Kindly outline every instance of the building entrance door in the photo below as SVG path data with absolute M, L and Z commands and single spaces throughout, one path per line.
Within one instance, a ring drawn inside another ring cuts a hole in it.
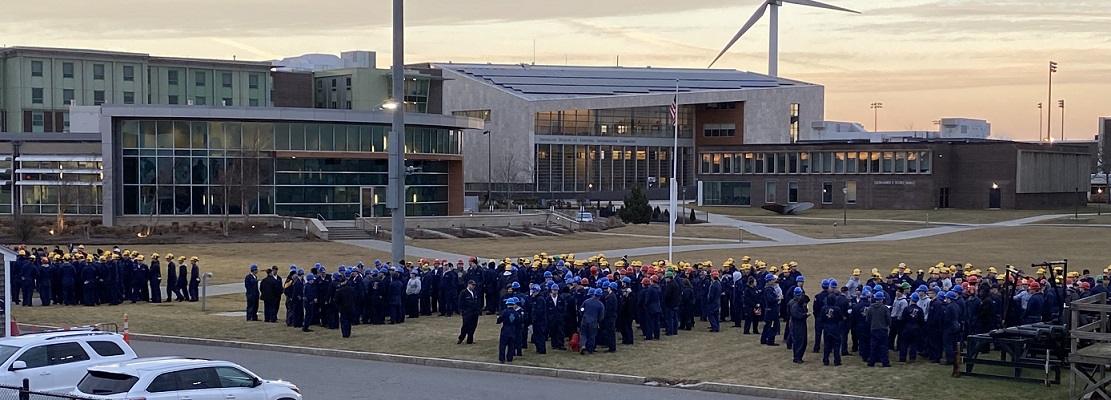
M 991 188 L 989 194 L 989 207 L 987 208 L 993 209 L 997 209 L 1001 208 L 1001 188 Z
M 940 188 L 939 195 L 939 199 L 938 208 L 949 208 L 949 188 Z
M 360 216 L 369 218 L 385 216 L 385 203 L 379 203 L 380 197 L 383 187 L 369 186 L 360 188 Z

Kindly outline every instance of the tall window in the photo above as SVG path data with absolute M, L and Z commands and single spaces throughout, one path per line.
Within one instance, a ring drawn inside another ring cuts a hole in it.
M 98 106 L 104 104 L 105 100 L 105 91 L 101 90 L 95 90 L 94 93 L 94 105 Z
M 222 86 L 225 88 L 231 88 L 233 79 L 232 78 L 232 73 L 228 72 L 224 72 L 221 76 L 222 82 Z
M 765 203 L 776 203 L 777 199 L 776 194 L 776 181 L 766 181 L 765 194 Z
M 62 95 L 63 105 L 67 106 L 71 104 L 75 98 L 75 89 L 62 89 Z
M 822 200 L 823 204 L 832 204 L 833 200 L 833 183 L 828 181 L 822 183 Z
M 127 65 L 129 66 L 123 66 L 123 80 L 126 81 L 133 82 L 134 80 L 134 66 L 133 66 Z
M 171 70 L 167 71 L 167 81 L 168 85 L 174 86 L 178 85 L 179 81 L 179 75 L 178 71 L 174 70 Z
M 31 120 L 32 132 L 45 132 L 45 116 L 44 112 L 40 111 L 35 111 L 31 113 Z
M 174 105 L 179 104 L 179 96 L 177 95 L 169 95 L 168 98 L 168 104 Z
M 62 132 L 65 133 L 69 133 L 70 131 L 70 116 L 69 112 L 62 112 L 63 121 Z
M 43 61 L 31 61 L 31 76 L 36 77 L 43 77 Z
M 74 64 L 71 62 L 62 62 L 62 70 L 63 78 L 74 78 Z
M 33 104 L 43 104 L 44 100 L 44 92 L 43 88 L 32 88 L 31 90 L 32 96 L 31 94 Z
M 790 134 L 791 142 L 794 143 L 799 140 L 799 103 L 791 103 L 790 108 Z
M 252 89 L 258 89 L 259 87 L 259 82 L 260 80 L 259 75 L 255 74 L 251 74 L 250 76 L 249 74 L 249 88 Z M 348 78 L 348 88 L 350 88 L 350 78 Z
M 844 199 L 847 204 L 856 204 L 857 200 L 857 181 L 849 181 L 845 183 L 845 199 Z
M 105 80 L 105 64 L 93 64 L 93 80 Z
M 195 82 L 196 86 L 205 86 L 206 84 L 206 76 L 204 72 L 202 71 L 195 71 Z
M 123 93 L 123 103 L 126 104 L 134 104 L 134 92 L 130 91 L 126 91 L 124 92 Z
M 789 181 L 788 184 L 788 203 L 798 203 L 798 181 Z

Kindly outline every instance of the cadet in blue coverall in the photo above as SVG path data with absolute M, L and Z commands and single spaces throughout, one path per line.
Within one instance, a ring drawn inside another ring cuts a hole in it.
M 706 312 L 706 316 L 710 326 L 709 329 L 710 332 L 720 332 L 720 318 L 722 301 L 723 287 L 720 278 L 719 271 L 715 269 L 710 272 L 710 279 L 703 302 Z
M 85 306 L 93 306 L 97 305 L 96 297 L 97 275 L 96 269 L 91 262 L 87 262 L 81 271 L 81 277 L 83 288 L 82 296 L 83 294 L 82 304 Z M 93 258 L 89 255 L 89 259 Z
M 876 363 L 881 363 L 883 367 L 890 367 L 888 343 L 888 338 L 891 321 L 890 311 L 884 303 L 886 296 L 882 290 L 876 292 L 873 288 L 875 292 L 872 297 L 872 303 L 867 310 L 866 318 L 870 327 L 870 351 L 868 361 L 868 367 L 874 367 Z
M 823 335 L 824 324 L 820 315 L 821 310 L 826 304 L 826 298 L 830 295 L 829 288 L 829 279 L 823 279 L 821 282 L 821 291 L 814 296 L 814 309 L 819 313 L 819 317 L 814 318 L 814 343 L 812 352 L 816 353 L 820 352 Z
M 78 272 L 69 259 L 71 257 L 67 254 L 66 260 L 59 269 L 63 304 L 66 305 L 75 305 L 77 300 L 75 297 L 75 288 Z
M 27 307 L 33 306 L 33 295 L 35 287 L 35 280 L 38 275 L 39 267 L 34 263 L 28 261 L 24 263 L 20 269 L 21 271 L 22 306 Z
M 302 297 L 304 312 L 302 327 L 302 332 L 313 332 L 309 327 L 317 318 L 316 315 L 317 302 L 317 286 L 315 282 L 316 279 L 314 274 L 310 273 L 306 275 L 306 281 L 303 285 L 303 297 Z
M 257 321 L 258 307 L 259 306 L 260 292 L 257 275 L 259 266 L 252 264 L 249 269 L 249 273 L 245 275 L 244 282 L 246 297 L 246 321 Z
M 161 289 L 162 275 L 160 261 L 159 263 L 157 252 L 151 255 L 151 261 L 149 267 L 149 281 L 148 283 L 150 295 L 150 303 L 162 303 Z
M 608 282 L 602 298 L 604 309 L 604 315 L 600 327 L 599 337 L 602 338 L 602 344 L 607 346 L 606 352 L 611 353 L 616 352 L 617 348 L 616 343 L 616 329 L 617 315 L 619 304 L 619 300 L 617 296 L 617 291 L 619 284 L 615 282 Z
M 580 354 L 593 354 L 596 349 L 596 341 L 601 321 L 604 317 L 605 311 L 605 307 L 602 302 L 598 299 L 602 294 L 601 289 L 589 289 L 587 293 L 591 296 L 584 301 L 580 309 L 582 316 L 582 320 L 580 324 L 580 328 L 581 342 L 585 344 L 580 351 Z
M 945 365 L 953 365 L 956 361 L 956 356 L 957 344 L 959 340 L 960 328 L 960 318 L 961 312 L 960 305 L 955 302 L 958 295 L 954 290 L 946 293 L 943 326 L 943 331 L 941 340 L 945 359 Z
M 907 362 L 909 353 L 909 361 L 915 361 L 920 350 L 921 337 L 920 336 L 922 329 L 925 324 L 925 312 L 917 304 L 921 299 L 918 293 L 911 293 L 909 304 L 904 308 L 901 320 L 902 322 L 902 331 L 899 336 L 900 340 L 898 344 L 899 356 L 899 362 Z
M 769 272 L 764 278 L 766 285 L 763 291 L 763 317 L 765 322 L 764 329 L 761 335 L 761 344 L 772 346 L 779 346 L 774 340 L 779 333 L 779 324 L 780 319 L 779 312 L 780 308 L 779 304 L 781 300 L 778 296 L 775 290 L 775 276 Z
M 799 364 L 803 363 L 803 356 L 806 350 L 807 330 L 807 319 L 810 315 L 807 306 L 810 300 L 801 287 L 795 287 L 793 290 L 794 301 L 791 302 L 790 313 L 791 337 L 789 339 L 793 341 L 791 348 L 793 352 L 793 362 Z
M 516 342 L 520 330 L 521 318 L 518 312 L 517 305 L 518 298 L 514 297 L 509 297 L 505 299 L 506 308 L 501 310 L 496 323 L 502 325 L 499 338 L 498 355 L 499 362 L 512 362 L 515 354 L 520 347 Z
M 835 366 L 841 365 L 842 347 L 841 342 L 843 335 L 841 334 L 842 322 L 844 319 L 844 312 L 841 308 L 837 306 L 838 300 L 835 296 L 827 296 L 825 299 L 825 304 L 821 309 L 819 319 L 824 341 L 823 356 L 823 365 L 830 365 L 830 353 L 833 352 Z M 815 307 L 819 306 L 816 302 Z
M 527 304 L 529 308 L 528 316 L 532 327 L 532 342 L 536 349 L 537 354 L 546 354 L 546 350 L 549 329 L 547 313 L 547 307 L 544 301 L 545 295 L 538 284 L 533 284 L 530 288 L 530 296 Z
M 541 302 L 545 308 L 544 312 L 547 319 L 548 336 L 551 338 L 551 345 L 553 349 L 563 350 L 565 341 L 564 329 L 566 304 L 565 298 L 560 293 L 560 286 L 553 282 L 548 287 L 549 294 L 540 296 L 543 298 Z

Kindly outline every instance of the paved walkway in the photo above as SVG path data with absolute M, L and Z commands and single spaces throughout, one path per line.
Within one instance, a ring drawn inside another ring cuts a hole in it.
M 767 224 L 748 221 L 729 216 L 717 214 L 707 214 L 708 226 L 726 226 L 742 229 L 767 239 L 752 241 L 746 239 L 744 243 L 734 240 L 724 243 L 672 246 L 673 253 L 696 251 L 829 244 L 910 240 L 986 228 L 1013 227 L 1028 225 L 1037 226 L 1039 222 L 1072 216 L 1072 214 L 1061 214 L 1043 215 L 985 224 L 957 224 L 951 223 L 939 224 L 933 223 L 928 227 L 859 238 L 817 239 L 804 236 Z M 580 250 L 568 250 L 569 253 L 584 254 L 607 254 L 613 257 L 665 254 L 669 251 L 666 245 L 634 248 L 584 251 Z M 430 258 L 454 260 L 467 259 L 470 255 L 463 255 L 406 245 L 406 253 L 408 258 Z M 347 240 L 339 242 L 385 252 L 390 252 L 390 243 L 378 240 Z M 610 235 L 652 238 L 667 238 L 660 236 L 610 233 Z M 728 239 L 719 239 L 675 237 L 684 240 L 723 241 Z M 476 255 L 484 259 L 492 258 L 496 259 L 506 257 L 504 254 Z M 513 249 L 506 249 L 506 253 L 514 253 Z M 234 292 L 241 291 L 241 287 L 236 287 Z M 1069 226 L 1089 226 L 1087 225 L 1065 225 Z M 558 238 L 553 238 L 553 242 L 558 242 Z

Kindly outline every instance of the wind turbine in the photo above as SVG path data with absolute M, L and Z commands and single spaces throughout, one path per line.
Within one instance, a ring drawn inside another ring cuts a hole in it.
M 778 48 L 778 10 L 784 3 L 788 3 L 826 9 L 855 13 L 860 14 L 856 11 L 839 7 L 813 0 L 766 0 L 740 29 L 711 63 L 708 68 L 713 66 L 747 31 L 753 27 L 770 7 L 769 66 L 768 71 L 768 75 L 773 76 L 777 76 Z

